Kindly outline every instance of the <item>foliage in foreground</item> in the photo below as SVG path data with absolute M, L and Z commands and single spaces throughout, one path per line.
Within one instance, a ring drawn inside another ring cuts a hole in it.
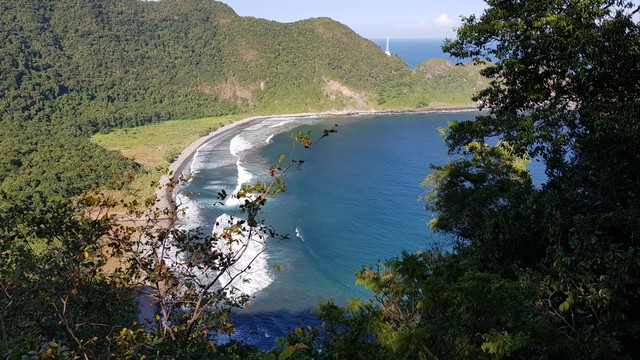
M 446 46 L 451 53 L 461 57 L 488 57 L 497 61 L 482 72 L 494 81 L 477 98 L 491 113 L 472 122 L 453 124 L 445 137 L 452 156 L 458 156 L 451 163 L 435 167 L 436 173 L 428 178 L 428 209 L 435 213 L 434 228 L 457 236 L 453 249 L 402 255 L 361 270 L 357 279 L 376 294 L 370 301 L 353 300 L 346 309 L 327 302 L 317 309 L 324 326 L 294 329 L 277 351 L 269 354 L 252 354 L 269 358 L 357 359 L 514 358 L 633 359 L 640 350 L 640 266 L 638 262 L 639 204 L 636 185 L 640 183 L 638 160 L 639 138 L 640 30 L 636 21 L 639 8 L 632 2 L 606 0 L 544 1 L 489 1 L 490 7 L 481 18 L 466 18 L 457 38 Z M 32 350 L 52 355 L 94 357 L 251 357 L 244 349 L 211 347 L 206 332 L 228 330 L 224 310 L 235 302 L 207 308 L 206 316 L 194 318 L 195 313 L 166 311 L 182 302 L 219 304 L 220 295 L 189 292 L 209 285 L 193 281 L 186 291 L 178 288 L 164 260 L 152 251 L 137 259 L 137 275 L 152 283 L 165 311 L 152 320 L 153 329 L 131 328 L 128 283 L 137 279 L 125 272 L 113 278 L 102 272 L 97 244 L 102 235 L 125 240 L 110 247 L 125 246 L 135 233 L 108 234 L 101 216 L 88 220 L 56 206 L 41 223 L 28 222 L 31 227 L 2 227 L 0 270 L 3 302 L 0 310 L 3 351 L 13 358 Z M 204 244 L 216 238 L 195 236 L 202 242 L 184 242 L 195 255 L 202 250 L 208 255 L 190 264 L 218 269 L 229 261 Z M 547 177 L 545 184 L 533 184 L 522 163 L 537 158 L 544 163 Z M 255 218 L 246 219 L 252 224 L 237 222 L 228 226 L 231 230 L 253 225 Z M 145 234 L 164 242 L 166 233 Z M 16 213 L 5 212 L 1 220 L 9 222 Z M 260 207 L 259 202 L 246 208 L 249 214 Z M 502 140 L 495 145 L 485 144 L 496 137 Z
M 344 309 L 328 303 L 317 308 L 323 327 L 292 330 L 288 343 L 302 342 L 310 348 L 300 358 L 513 359 L 634 359 L 640 351 L 640 261 L 640 202 L 636 185 L 640 184 L 640 137 L 640 33 L 637 2 L 608 0 L 544 1 L 488 1 L 489 9 L 480 17 L 466 17 L 456 39 L 448 42 L 444 48 L 457 57 L 498 60 L 483 71 L 493 82 L 476 98 L 490 113 L 471 122 L 452 123 L 445 137 L 453 162 L 434 167 L 435 172 L 427 178 L 427 208 L 435 214 L 433 229 L 451 234 L 457 239 L 451 252 L 430 251 L 402 256 L 362 270 L 357 279 L 376 293 L 371 302 L 357 302 Z M 547 180 L 542 184 L 534 184 L 524 164 L 531 159 L 544 162 Z
M 290 154 L 284 154 L 268 169 L 272 180 L 243 186 L 239 192 L 231 195 L 239 200 L 237 215 L 219 217 L 212 235 L 204 235 L 198 230 L 183 230 L 172 227 L 183 210 L 179 203 L 176 210 L 158 207 L 160 200 L 153 196 L 143 202 L 117 203 L 99 193 L 88 194 L 78 199 L 74 206 L 53 209 L 58 216 L 38 232 L 38 224 L 30 222 L 19 228 L 11 228 L 9 219 L 2 219 L 0 278 L 2 305 L 0 309 L 0 350 L 5 358 L 59 358 L 63 359 L 136 358 L 214 358 L 218 359 L 256 357 L 264 355 L 256 349 L 234 343 L 221 345 L 215 341 L 216 336 L 233 334 L 234 328 L 229 318 L 231 309 L 244 307 L 250 297 L 241 291 L 240 284 L 251 281 L 246 273 L 267 247 L 266 238 L 281 238 L 262 219 L 263 208 L 269 199 L 286 190 L 283 178 L 291 168 L 300 168 L 305 161 L 295 158 L 297 147 L 310 148 L 313 144 L 310 133 L 293 134 L 294 145 Z M 287 347 L 276 355 L 278 359 L 285 359 L 304 345 Z M 170 175 L 173 180 L 163 186 L 173 188 L 186 179 Z M 127 215 L 112 213 L 117 205 L 128 207 Z M 337 130 L 324 130 L 317 143 Z M 224 201 L 228 194 L 221 190 L 218 201 Z

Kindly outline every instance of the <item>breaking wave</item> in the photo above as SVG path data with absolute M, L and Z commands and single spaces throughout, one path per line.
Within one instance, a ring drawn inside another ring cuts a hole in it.
M 272 142 L 273 137 L 278 134 L 292 129 L 298 126 L 306 120 L 300 119 L 287 118 L 285 119 L 266 119 L 245 129 L 230 140 L 229 145 L 229 154 L 236 159 L 237 179 L 235 184 L 235 188 L 231 195 L 225 202 L 225 206 L 230 207 L 237 206 L 240 202 L 235 196 L 241 189 L 243 185 L 248 183 L 254 178 L 254 174 L 251 169 L 268 169 L 268 161 L 260 158 L 258 153 L 260 148 Z
M 286 118 L 288 119 L 266 119 L 238 131 L 217 137 L 198 148 L 191 162 L 190 172 L 195 176 L 191 182 L 196 188 L 198 193 L 193 196 L 187 196 L 189 185 L 175 193 L 176 202 L 179 206 L 177 228 L 187 230 L 199 228 L 209 228 L 213 237 L 220 234 L 235 219 L 230 215 L 240 203 L 235 196 L 242 186 L 257 178 L 267 177 L 269 160 L 260 157 L 261 148 L 271 143 L 275 135 L 291 130 L 300 125 L 315 120 Z M 242 255 L 232 268 L 228 269 L 219 279 L 219 286 L 231 285 L 234 294 L 256 295 L 274 281 L 274 275 L 270 269 L 266 244 L 267 238 L 260 226 L 252 227 L 247 226 L 245 230 L 234 235 L 232 242 L 216 245 L 219 251 L 233 252 L 241 251 Z M 173 265 L 179 268 L 182 261 L 176 247 L 164 252 L 174 258 Z M 217 192 L 234 188 L 223 204 L 218 203 Z M 198 273 L 197 277 L 203 280 L 219 275 L 208 273 Z M 297 229 L 296 235 L 302 238 L 302 233 Z
M 194 261 L 173 243 L 166 244 L 163 248 L 156 249 L 158 255 L 180 276 L 187 276 L 196 279 L 197 283 L 205 284 L 220 275 L 212 290 L 223 288 L 229 298 L 239 298 L 244 295 L 254 296 L 273 282 L 274 278 L 269 268 L 266 242 L 267 238 L 261 226 L 250 227 L 245 225 L 241 231 L 232 231 L 232 240 L 230 241 L 220 236 L 228 227 L 235 226 L 240 219 L 224 214 L 216 218 L 216 226 L 213 227 L 211 237 L 218 240 L 212 241 L 214 249 L 234 258 L 233 264 L 226 269 L 222 274 L 214 270 L 204 270 L 190 267 L 186 264 Z M 186 210 L 190 216 L 197 216 L 197 211 Z M 187 225 L 195 225 L 192 221 Z
M 261 226 L 250 227 L 245 224 L 241 231 L 233 234 L 233 240 L 225 244 L 218 245 L 218 250 L 224 253 L 234 253 L 239 255 L 238 261 L 223 274 L 220 279 L 220 284 L 228 284 L 241 293 L 246 295 L 253 296 L 273 282 L 274 278 L 269 268 L 266 242 L 267 238 Z M 223 214 L 216 219 L 216 226 L 213 227 L 212 236 L 218 236 L 227 228 L 235 225 L 239 219 L 233 217 L 228 214 Z
M 303 235 L 300 229 L 300 227 L 296 227 L 295 230 L 296 237 L 297 237 L 303 241 L 304 242 L 305 240 Z

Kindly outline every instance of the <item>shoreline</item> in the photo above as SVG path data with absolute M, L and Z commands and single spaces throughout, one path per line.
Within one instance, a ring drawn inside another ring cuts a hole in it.
M 397 114 L 408 114 L 442 112 L 478 111 L 477 107 L 467 106 L 469 107 L 455 107 L 387 110 L 371 110 L 363 111 L 351 110 L 316 112 L 288 114 L 250 116 L 221 126 L 217 129 L 189 144 L 168 166 L 168 172 L 162 175 L 155 190 L 156 201 L 153 206 L 156 211 L 168 210 L 168 216 L 161 219 L 156 223 L 157 230 L 171 230 L 177 217 L 177 206 L 174 192 L 180 187 L 166 186 L 171 182 L 177 180 L 182 174 L 185 168 L 189 165 L 199 148 L 216 137 L 233 130 L 241 126 L 264 119 L 325 117 Z M 154 307 L 154 300 L 143 286 L 139 291 L 137 301 L 139 306 L 138 319 L 141 324 L 147 319 L 152 319 L 155 312 Z
M 184 170 L 192 160 L 199 148 L 216 137 L 227 132 L 235 129 L 240 126 L 253 122 L 266 119 L 291 118 L 301 118 L 333 116 L 349 116 L 372 115 L 397 114 L 410 114 L 440 112 L 477 111 L 479 108 L 472 106 L 462 106 L 458 107 L 427 108 L 415 109 L 370 110 L 342 110 L 319 112 L 251 116 L 224 125 L 191 143 L 168 165 L 168 173 L 162 175 L 156 188 L 155 193 L 157 201 L 155 207 L 161 210 L 166 209 L 170 209 L 170 214 L 175 215 L 177 211 L 174 194 L 175 187 L 168 187 L 167 184 L 178 179 L 182 174 Z M 164 229 L 170 229 L 173 225 L 173 221 L 169 221 L 161 225 Z

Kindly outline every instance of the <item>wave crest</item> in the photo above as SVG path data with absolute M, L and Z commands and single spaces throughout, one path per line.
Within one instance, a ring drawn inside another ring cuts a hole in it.
M 243 294 L 253 296 L 273 282 L 273 276 L 269 270 L 266 241 L 267 237 L 264 233 L 264 229 L 260 226 L 250 227 L 245 223 L 241 230 L 233 233 L 232 240 L 218 246 L 217 250 L 238 256 L 238 260 L 220 277 L 220 284 L 228 284 Z M 228 214 L 223 214 L 216 219 L 216 224 L 212 231 L 212 236 L 220 236 L 224 231 L 230 227 L 236 227 L 239 219 L 235 218 Z

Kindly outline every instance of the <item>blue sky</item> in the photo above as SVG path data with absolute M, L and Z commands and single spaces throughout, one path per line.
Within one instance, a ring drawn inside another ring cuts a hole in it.
M 368 38 L 383 38 L 387 36 L 394 38 L 441 38 L 454 36 L 454 28 L 460 25 L 460 16 L 467 16 L 473 14 L 480 15 L 487 6 L 483 0 L 367 0 L 220 0 L 230 6 L 241 16 L 251 16 L 284 22 L 291 22 L 312 17 L 330 17 L 348 26 L 362 36 Z

